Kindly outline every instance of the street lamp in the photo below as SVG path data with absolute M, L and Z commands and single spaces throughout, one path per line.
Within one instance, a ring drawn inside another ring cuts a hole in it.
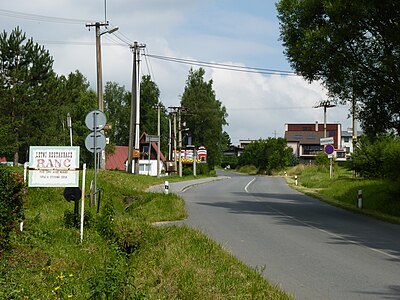
M 72 137 L 72 123 L 70 114 L 68 111 L 67 116 L 67 127 L 69 128 L 70 138 L 70 144 L 71 148 L 73 146 Z
M 96 52 L 97 74 L 97 88 L 98 102 L 98 106 L 100 111 L 104 112 L 104 103 L 103 92 L 102 75 L 101 52 L 101 45 L 100 36 L 107 33 L 110 34 L 118 30 L 120 28 L 116 27 L 110 28 L 103 32 L 100 32 L 100 26 L 107 26 L 109 22 L 105 23 L 102 24 L 98 22 L 93 25 L 96 27 Z M 100 163 L 100 169 L 105 170 L 105 165 L 106 159 L 105 154 L 105 150 L 101 150 Z
M 97 73 L 97 84 L 98 102 L 99 110 L 104 111 L 103 87 L 102 84 L 102 74 L 101 53 L 101 45 L 100 36 L 106 34 L 106 33 L 110 34 L 117 31 L 119 29 L 118 27 L 114 27 L 100 33 L 100 28 L 101 24 L 100 23 L 96 23 L 96 51 Z

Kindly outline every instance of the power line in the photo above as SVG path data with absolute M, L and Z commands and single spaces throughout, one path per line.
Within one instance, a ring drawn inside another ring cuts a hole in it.
M 55 23 L 73 24 L 77 24 L 81 25 L 83 23 L 89 23 L 93 21 L 89 20 L 77 19 L 68 18 L 64 18 L 47 16 L 34 14 L 26 13 L 15 11 L 10 10 L 0 9 L 0 15 L 1 15 L 14 18 L 23 19 L 34 21 L 48 22 Z
M 150 60 L 149 61 L 148 56 L 145 56 L 146 65 L 151 78 L 154 83 L 155 81 L 155 79 L 154 74 Z M 145 53 L 148 52 L 147 48 L 145 48 L 144 51 Z
M 41 44 L 53 44 L 57 45 L 58 44 L 63 45 L 67 45 L 86 46 L 91 46 L 95 45 L 95 42 L 90 42 L 82 41 L 78 42 L 70 41 L 60 41 L 42 40 L 35 41 Z M 126 44 L 116 42 L 112 40 L 110 40 L 114 42 L 110 43 L 102 43 L 102 46 L 119 46 L 126 47 Z
M 216 63 L 202 61 L 192 60 L 165 56 L 146 54 L 145 55 L 152 58 L 179 63 L 193 65 L 213 68 L 226 70 L 233 71 L 251 73 L 256 73 L 268 75 L 273 75 L 294 76 L 299 76 L 293 72 L 273 69 L 250 67 L 235 65 Z

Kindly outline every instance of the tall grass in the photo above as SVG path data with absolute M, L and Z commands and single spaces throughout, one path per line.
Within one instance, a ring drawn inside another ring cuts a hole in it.
M 335 166 L 332 179 L 329 175 L 329 169 L 319 166 L 306 166 L 302 165 L 287 171 L 289 176 L 298 176 L 299 188 L 304 192 L 309 193 L 331 203 L 364 213 L 393 222 L 400 222 L 400 188 L 397 183 L 389 180 L 372 180 L 354 176 L 353 172 L 341 166 Z M 359 190 L 361 190 L 363 195 L 363 209 L 357 208 Z M 291 179 L 292 184 L 294 179 Z

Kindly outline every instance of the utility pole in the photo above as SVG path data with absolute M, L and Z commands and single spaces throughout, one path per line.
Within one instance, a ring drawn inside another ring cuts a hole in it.
M 168 160 L 171 161 L 172 159 L 171 151 L 172 149 L 171 150 L 172 136 L 172 131 L 171 116 L 171 112 L 169 115 L 168 122 L 169 128 L 168 145 Z
M 160 116 L 161 106 L 159 102 L 156 107 L 157 109 L 157 134 L 158 138 L 157 143 L 157 178 L 161 177 L 160 176 L 160 151 L 161 127 L 161 121 Z
M 356 103 L 357 101 L 353 91 L 352 100 L 352 148 L 353 146 L 352 153 L 356 152 L 355 151 L 358 137 L 357 130 L 357 119 L 356 121 L 357 113 Z
M 128 153 L 128 172 L 132 172 L 132 168 L 134 168 L 134 173 L 139 175 L 139 170 L 140 146 L 139 142 L 140 134 L 140 67 L 139 69 L 140 61 L 140 50 L 146 46 L 143 44 L 139 44 L 135 41 L 133 46 L 131 46 L 133 53 L 133 62 L 132 81 L 131 104 L 130 123 L 130 127 Z M 132 159 L 134 159 L 134 166 L 132 166 Z
M 174 160 L 174 167 L 175 171 L 178 171 L 179 176 L 182 177 L 182 159 L 181 155 L 182 145 L 182 138 L 181 119 L 181 115 L 182 107 L 169 107 L 169 109 L 173 109 L 171 113 L 173 117 L 173 130 L 174 142 L 173 146 Z M 178 123 L 178 135 L 179 159 L 179 163 L 177 167 L 177 121 Z
M 174 167 L 175 173 L 177 170 L 177 159 L 176 155 L 177 153 L 176 148 L 177 150 L 177 145 L 176 140 L 177 142 L 176 129 L 176 113 L 174 110 L 173 115 L 173 149 L 174 163 Z
M 101 43 L 100 36 L 106 33 L 110 34 L 118 30 L 118 27 L 112 28 L 101 33 L 99 28 L 103 26 L 105 27 L 109 26 L 109 21 L 104 22 L 98 22 L 87 24 L 85 25 L 90 28 L 95 26 L 96 44 L 96 53 L 97 85 L 98 107 L 100 111 L 104 112 L 103 84 L 102 79 L 102 71 L 101 50 Z M 106 159 L 105 154 L 105 150 L 102 150 L 99 157 L 100 161 L 100 169 L 105 170 L 105 165 Z
M 179 136 L 178 134 L 179 150 L 179 177 L 182 177 L 182 130 L 181 113 L 181 108 L 178 108 L 178 130 Z
M 322 101 L 313 107 L 315 108 L 319 108 L 323 107 L 324 109 L 324 138 L 328 137 L 327 136 L 326 119 L 327 112 L 327 108 L 331 108 L 337 106 L 334 104 L 330 102 L 332 101 L 327 100 L 323 100 L 325 101 Z

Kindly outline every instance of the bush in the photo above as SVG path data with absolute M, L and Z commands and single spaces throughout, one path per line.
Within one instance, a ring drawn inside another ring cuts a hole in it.
M 10 233 L 17 225 L 17 224 L 23 220 L 23 204 L 26 193 L 26 188 L 21 175 L 13 171 L 12 167 L 0 166 L 0 253 L 9 246 L 9 237 Z
M 208 175 L 209 173 L 209 169 L 207 164 L 197 164 L 196 167 L 196 171 L 197 175 Z
M 113 204 L 111 201 L 107 201 L 103 207 L 101 213 L 98 217 L 96 221 L 96 228 L 98 232 L 102 237 L 111 242 L 115 242 L 116 238 L 114 220 L 115 213 Z
M 315 163 L 318 167 L 329 168 L 330 164 L 330 161 L 327 154 L 323 153 L 321 153 L 316 156 Z
M 236 169 L 236 168 L 238 164 L 238 157 L 235 155 L 231 156 L 223 156 L 221 162 L 221 167 L 224 168 L 229 166 L 231 170 L 232 169 Z
M 367 178 L 372 178 L 389 179 L 395 181 L 400 179 L 400 138 L 392 135 L 385 135 L 373 140 L 365 138 L 360 141 L 355 152 L 353 162 L 353 169 L 361 175 Z

